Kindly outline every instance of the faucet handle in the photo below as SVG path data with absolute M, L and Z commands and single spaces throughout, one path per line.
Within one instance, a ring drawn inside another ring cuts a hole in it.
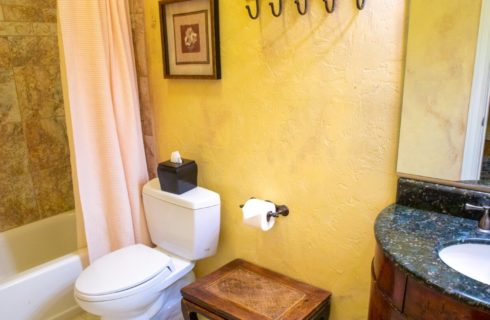
M 485 205 L 481 206 L 474 205 L 466 203 L 465 205 L 465 209 L 468 210 L 478 211 L 482 211 L 486 213 L 488 213 L 490 210 L 490 206 Z
M 490 206 L 478 206 L 469 204 L 465 204 L 465 209 L 468 210 L 483 211 L 484 213 L 479 222 L 478 227 L 478 231 L 486 233 L 490 233 Z

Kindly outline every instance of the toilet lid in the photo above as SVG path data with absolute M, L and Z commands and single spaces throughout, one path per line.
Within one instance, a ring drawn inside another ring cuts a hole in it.
M 163 272 L 171 273 L 170 267 L 171 263 L 171 258 L 161 252 L 141 244 L 137 244 L 118 250 L 106 255 L 92 263 L 89 267 L 84 270 L 78 278 L 75 285 L 76 290 L 85 295 L 102 295 L 114 293 L 126 290 L 146 282 Z

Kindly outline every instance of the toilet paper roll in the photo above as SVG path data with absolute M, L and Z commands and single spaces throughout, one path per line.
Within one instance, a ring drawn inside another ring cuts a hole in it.
M 275 205 L 272 203 L 267 201 L 256 199 L 249 199 L 244 205 L 242 209 L 243 217 L 243 222 L 248 225 L 257 228 L 261 229 L 263 231 L 267 231 L 272 228 L 275 222 L 275 218 L 271 217 L 269 221 L 267 221 L 267 214 L 270 212 L 275 212 Z

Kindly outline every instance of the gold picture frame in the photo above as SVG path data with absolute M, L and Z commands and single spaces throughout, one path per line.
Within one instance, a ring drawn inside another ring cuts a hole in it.
M 219 15 L 218 0 L 159 0 L 164 70 L 164 79 L 221 79 L 219 36 Z

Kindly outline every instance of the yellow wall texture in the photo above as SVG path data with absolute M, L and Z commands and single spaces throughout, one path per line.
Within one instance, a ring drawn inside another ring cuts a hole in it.
M 355 8 L 355 1 L 339 1 L 335 14 L 327 15 L 322 1 L 309 1 L 310 8 L 307 15 L 299 16 L 293 1 L 284 1 L 285 13 L 279 19 L 272 16 L 266 1 L 262 1 L 262 14 L 258 20 L 251 20 L 245 10 L 246 1 L 220 0 L 222 80 L 163 80 L 158 0 L 146 1 L 145 9 L 150 70 L 150 85 L 155 115 L 160 162 L 168 158 L 172 150 L 179 150 L 184 157 L 196 160 L 199 166 L 199 184 L 220 193 L 222 200 L 222 219 L 219 249 L 217 256 L 198 262 L 197 275 L 206 274 L 235 258 L 240 257 L 333 292 L 332 320 L 366 319 L 369 295 L 370 264 L 374 251 L 373 221 L 380 210 L 394 201 L 396 188 L 395 169 L 402 87 L 406 16 L 405 1 L 393 0 L 367 1 L 367 8 L 360 12 Z M 243 225 L 239 205 L 252 196 L 267 199 L 289 206 L 291 214 L 286 218 L 280 218 L 272 230 L 264 232 Z
M 461 180 L 461 175 L 473 73 L 480 16 L 481 0 L 470 1 L 458 0 L 411 0 L 405 82 L 397 172 L 448 180 Z

